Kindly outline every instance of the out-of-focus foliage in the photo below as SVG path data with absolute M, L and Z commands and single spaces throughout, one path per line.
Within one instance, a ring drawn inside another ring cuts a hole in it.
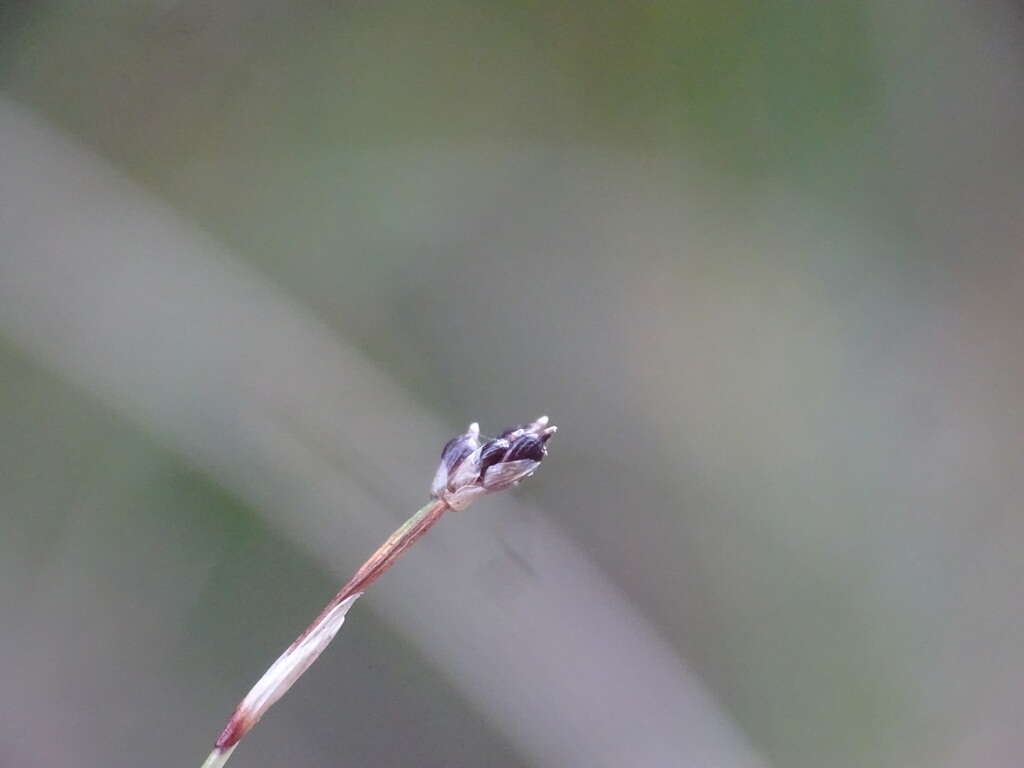
M 547 467 L 523 491 L 590 554 L 689 664 L 767 764 L 781 766 L 1010 766 L 1019 761 L 1024 635 L 1019 608 L 1024 520 L 1021 516 L 1022 217 L 1024 98 L 1020 18 L 1013 3 L 825 2 L 473 3 L 115 2 L 14 4 L 0 15 L 0 86 L 154 193 L 364 353 L 414 401 L 459 428 L 474 419 L 493 426 L 548 411 L 563 430 Z M 333 589 L 318 565 L 230 493 L 210 467 L 190 465 L 131 419 L 33 362 L 33 350 L 11 344 L 0 350 L 3 535 L 0 539 L 4 692 L 0 694 L 0 761 L 48 742 L 39 765 L 173 764 L 199 757 L 225 715 L 224 691 L 240 694 Z M 429 765 L 524 765 L 516 740 L 474 709 L 402 632 L 365 612 L 351 618 L 315 682 L 280 706 L 235 758 L 250 765 L 332 764 Z M 47 740 L 17 713 L 50 713 L 75 739 Z M 402 426 L 381 409 L 379 429 L 400 439 Z M 0 207 L 19 194 L 17 182 L 0 180 Z M 390 466 L 360 479 L 377 484 Z

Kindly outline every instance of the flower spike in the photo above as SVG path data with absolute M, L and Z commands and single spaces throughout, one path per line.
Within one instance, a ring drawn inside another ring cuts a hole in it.
M 533 422 L 508 428 L 495 438 L 486 438 L 481 444 L 478 424 L 471 424 L 467 432 L 451 440 L 442 451 L 442 457 L 431 488 L 431 495 L 454 509 L 463 509 L 477 498 L 491 492 L 503 490 L 516 484 L 533 473 L 547 454 L 546 443 L 557 430 L 556 426 L 548 426 L 548 416 L 543 416 Z

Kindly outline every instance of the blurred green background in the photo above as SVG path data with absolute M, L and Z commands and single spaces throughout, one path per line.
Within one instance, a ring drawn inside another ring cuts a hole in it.
M 443 440 L 475 419 L 489 432 L 548 412 L 561 429 L 543 469 L 509 500 L 489 499 L 445 522 L 361 601 L 324 659 L 242 744 L 232 765 L 433 766 L 1018 766 L 1024 758 L 1020 713 L 1024 684 L 1022 404 L 1024 293 L 1024 16 L 1011 0 L 782 2 L 304 3 L 286 1 L 53 2 L 0 5 L 0 500 L 0 765 L 21 766 L 198 765 L 238 698 L 380 540 L 422 503 Z M 622 626 L 615 642 L 587 627 Z M 698 750 L 690 735 L 719 734 Z

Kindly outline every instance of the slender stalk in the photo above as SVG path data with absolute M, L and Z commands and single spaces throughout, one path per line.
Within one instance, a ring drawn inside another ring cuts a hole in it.
M 271 666 L 240 703 L 217 740 L 214 748 L 201 768 L 221 768 L 227 761 L 239 742 L 265 713 L 294 683 L 312 664 L 333 638 L 344 621 L 345 614 L 366 588 L 387 571 L 404 552 L 440 519 L 449 506 L 444 500 L 433 500 L 419 510 L 391 535 L 357 571 L 324 608 L 320 614 Z
M 453 438 L 445 446 L 431 486 L 432 501 L 420 509 L 385 541 L 383 545 L 366 561 L 325 607 L 321 613 L 269 668 L 239 704 L 220 735 L 202 768 L 222 768 L 240 741 L 265 713 L 315 661 L 340 629 L 351 606 L 374 581 L 386 572 L 403 553 L 435 524 L 447 509 L 462 510 L 483 495 L 512 487 L 533 473 L 547 454 L 546 443 L 557 431 L 545 415 L 535 421 L 507 429 L 496 438 L 482 438 L 478 423 L 471 423 L 466 432 Z

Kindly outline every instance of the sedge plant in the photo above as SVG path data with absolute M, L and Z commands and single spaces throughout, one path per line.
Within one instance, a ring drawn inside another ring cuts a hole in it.
M 282 697 L 326 648 L 343 624 L 348 610 L 370 585 L 390 568 L 401 555 L 436 523 L 447 510 L 462 510 L 483 495 L 512 487 L 533 473 L 547 454 L 546 443 L 557 430 L 544 416 L 531 423 L 510 428 L 493 438 L 482 437 L 477 423 L 470 424 L 466 432 L 455 437 L 444 446 L 440 462 L 431 486 L 431 501 L 416 512 L 381 545 L 338 592 L 315 619 L 266 671 L 238 705 L 222 731 L 202 768 L 218 768 L 225 764 L 242 739 L 274 703 Z

